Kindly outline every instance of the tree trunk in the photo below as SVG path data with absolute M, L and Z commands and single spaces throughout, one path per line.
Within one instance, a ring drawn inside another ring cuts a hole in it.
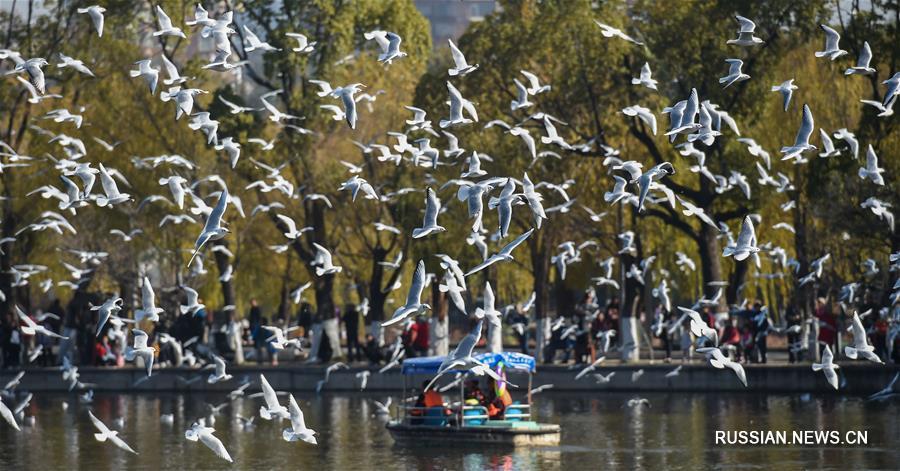
M 221 288 L 224 306 L 235 306 L 235 293 L 232 280 L 230 279 L 227 281 L 220 281 Z M 220 276 L 225 273 L 231 263 L 227 254 L 216 250 L 213 254 L 217 269 Z M 227 241 L 220 240 L 215 241 L 214 245 L 228 247 Z
M 548 279 L 550 267 L 549 257 L 544 242 L 542 233 L 538 232 L 529 238 L 533 278 L 533 289 L 535 293 L 535 304 L 534 308 L 535 316 L 536 336 L 535 357 L 538 362 L 544 363 L 544 348 L 549 340 L 549 284 Z
M 637 250 L 637 257 L 633 256 L 627 253 L 622 253 L 619 258 L 619 263 L 621 287 L 624 294 L 619 301 L 619 333 L 618 338 L 622 362 L 638 360 L 640 352 L 638 342 L 637 322 L 632 314 L 637 311 L 631 300 L 636 304 L 640 298 L 640 293 L 645 288 L 634 279 L 626 278 L 626 274 L 631 265 L 635 263 L 643 257 L 641 241 L 639 231 L 635 230 L 635 239 L 634 243 Z M 637 220 L 636 211 L 631 211 L 631 227 L 637 229 Z M 620 217 L 620 233 L 624 231 L 624 219 Z M 650 280 L 644 280 L 646 285 Z
M 16 290 L 12 287 L 13 281 L 13 274 L 11 270 L 12 264 L 12 252 L 13 248 L 10 244 L 6 246 L 0 255 L 0 288 L 5 296 L 5 300 L 0 305 L 0 313 L 4 317 L 14 311 L 13 307 L 17 301 Z M 3 233 L 3 237 L 13 237 L 16 230 L 17 219 L 11 208 L 12 204 L 11 200 L 8 199 L 3 202 L 5 216 L 2 221 Z
M 726 302 L 730 305 L 736 304 L 740 301 L 739 296 L 739 289 L 746 281 L 746 277 L 748 273 L 749 266 L 753 261 L 753 257 L 749 257 L 749 258 L 739 262 L 735 262 L 735 267 L 730 278 L 728 286 L 726 290 Z
M 432 310 L 432 318 L 430 324 L 429 346 L 430 350 L 429 355 L 446 356 L 449 352 L 449 325 L 448 318 L 449 308 L 448 297 L 446 293 L 440 291 L 438 287 L 438 282 L 431 283 Z
M 721 260 L 721 255 L 717 238 L 718 232 L 708 225 L 704 224 L 702 226 L 700 237 L 697 242 L 701 264 L 703 285 L 702 290 L 705 297 L 709 298 L 714 297 L 719 288 L 716 286 L 709 286 L 710 282 L 723 280 Z M 718 311 L 723 312 L 727 311 L 727 301 L 725 295 L 719 299 Z
M 370 306 L 370 311 L 368 317 L 371 322 L 383 322 L 385 319 L 384 307 L 387 297 L 382 288 L 384 279 L 384 267 L 378 263 L 385 260 L 387 255 L 387 250 L 381 247 L 376 247 L 372 252 L 372 258 L 371 273 L 368 285 L 368 294 Z

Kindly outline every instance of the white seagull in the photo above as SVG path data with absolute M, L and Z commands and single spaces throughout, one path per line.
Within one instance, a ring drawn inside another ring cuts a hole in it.
M 94 5 L 84 8 L 78 8 L 76 13 L 83 14 L 88 14 L 96 31 L 98 32 L 98 37 L 102 37 L 104 25 L 104 13 L 106 9 L 98 5 Z
M 207 427 L 202 423 L 194 423 L 191 428 L 184 433 L 187 440 L 196 442 L 198 440 L 211 450 L 219 457 L 231 463 L 233 461 L 221 440 L 214 436 L 215 429 L 211 427 Z
M 880 364 L 884 363 L 874 352 L 874 346 L 868 344 L 866 331 L 861 321 L 858 313 L 854 312 L 851 325 L 847 330 L 853 333 L 853 342 L 852 346 L 845 346 L 844 351 L 847 357 L 853 359 L 862 358 Z
M 287 408 L 281 405 L 278 401 L 277 395 L 275 391 L 268 382 L 263 374 L 260 374 L 260 384 L 265 402 L 265 406 L 261 406 L 259 412 L 262 419 L 269 420 L 275 418 L 290 419 L 290 414 Z
M 226 209 L 228 198 L 228 192 L 226 188 L 221 191 L 217 204 L 210 213 L 206 221 L 204 228 L 196 240 L 193 252 L 187 266 L 189 267 L 197 255 L 210 241 L 219 240 L 225 237 L 230 231 L 226 228 L 222 226 L 222 217 Z
M 747 258 L 752 254 L 757 254 L 760 250 L 757 246 L 757 242 L 752 221 L 749 215 L 744 218 L 738 238 L 735 244 L 724 247 L 723 256 L 733 256 L 735 260 L 741 261 Z
M 795 90 L 799 88 L 793 84 L 794 79 L 793 78 L 771 87 L 771 92 L 777 92 L 781 93 L 783 101 L 783 110 L 787 111 L 790 104 L 794 89 Z
M 838 32 L 826 25 L 819 25 L 825 34 L 824 50 L 815 52 L 815 57 L 826 57 L 833 61 L 837 58 L 847 54 L 847 51 L 839 48 L 840 36 Z
M 872 52 L 868 42 L 866 40 L 858 57 L 856 66 L 851 67 L 845 70 L 845 75 L 859 74 L 864 75 L 869 75 L 873 74 L 877 71 L 869 65 L 872 58 Z
M 802 122 L 795 139 L 795 143 L 791 146 L 785 146 L 780 149 L 783 155 L 782 160 L 788 160 L 792 158 L 799 158 L 805 151 L 817 150 L 816 146 L 810 144 L 809 140 L 815 126 L 813 116 L 808 106 L 804 103 L 802 118 Z
M 147 372 L 148 377 L 152 375 L 152 369 L 155 351 L 153 347 L 148 347 L 148 336 L 144 331 L 137 329 L 133 329 L 134 340 L 133 347 L 126 347 L 124 354 L 125 359 L 128 361 L 134 361 L 137 356 L 143 359 Z
M 652 73 L 650 68 L 649 63 L 645 62 L 641 70 L 639 78 L 632 78 L 631 81 L 632 85 L 642 85 L 648 88 L 653 90 L 657 90 L 657 80 L 652 78 Z
M 163 309 L 156 306 L 155 301 L 155 295 L 148 276 L 144 276 L 142 281 L 141 292 L 142 296 L 141 301 L 141 309 L 135 310 L 135 321 L 138 323 L 145 319 L 155 322 L 159 322 L 159 314 L 164 313 Z
M 182 38 L 186 38 L 185 33 L 180 28 L 174 27 L 172 21 L 159 5 L 157 5 L 156 10 L 157 22 L 159 26 L 159 29 L 151 34 L 156 37 L 166 35 L 177 36 Z
M 467 277 L 478 272 L 487 267 L 501 261 L 509 261 L 513 260 L 512 251 L 528 238 L 536 229 L 532 228 L 515 239 L 505 246 L 497 253 L 492 255 L 464 275 Z
M 123 440 L 117 436 L 119 431 L 111 430 L 90 411 L 88 411 L 91 420 L 98 432 L 93 435 L 95 439 L 100 442 L 104 442 L 108 440 L 116 446 L 116 447 L 134 454 L 139 454 L 134 450 Z
M 753 35 L 756 27 L 755 23 L 749 19 L 739 15 L 735 15 L 735 19 L 739 22 L 738 38 L 729 40 L 726 43 L 730 45 L 747 46 L 756 46 L 764 43 L 763 40 Z
M 412 315 L 426 309 L 431 309 L 431 305 L 421 302 L 421 297 L 426 280 L 424 260 L 420 260 L 413 275 L 405 304 L 397 308 L 393 314 L 390 320 L 382 323 L 382 327 L 386 327 L 400 322 Z
M 835 390 L 839 389 L 839 382 L 837 373 L 835 370 L 840 368 L 839 365 L 833 363 L 833 354 L 830 348 L 827 344 L 822 354 L 821 363 L 814 363 L 811 365 L 813 371 L 822 371 L 824 374 L 828 382 Z
M 861 179 L 870 179 L 875 185 L 884 186 L 884 180 L 882 174 L 885 169 L 878 167 L 878 158 L 871 144 L 869 144 L 867 149 L 866 160 L 866 165 L 858 170 L 858 174 Z
M 749 75 L 743 73 L 741 69 L 744 63 L 739 59 L 726 59 L 725 62 L 729 64 L 729 70 L 726 76 L 719 78 L 719 84 L 725 84 L 723 88 L 727 88 L 732 84 L 750 79 Z
M 291 427 L 283 429 L 282 437 L 286 441 L 292 442 L 299 440 L 315 445 L 318 443 L 315 437 L 316 432 L 306 427 L 303 413 L 293 395 L 289 394 L 289 410 Z
M 463 76 L 477 69 L 479 64 L 469 65 L 464 55 L 449 37 L 448 41 L 451 52 L 452 59 L 454 63 L 454 67 L 448 69 L 448 74 L 451 76 Z
M 333 265 L 332 254 L 325 248 L 317 243 L 313 243 L 313 245 L 316 250 L 315 258 L 312 264 L 316 267 L 316 276 L 323 276 L 339 273 L 342 271 L 342 267 Z
M 441 203 L 433 189 L 427 187 L 426 194 L 426 207 L 422 227 L 413 229 L 412 238 L 421 238 L 434 233 L 446 231 L 445 228 L 437 224 L 437 218 L 441 209 Z

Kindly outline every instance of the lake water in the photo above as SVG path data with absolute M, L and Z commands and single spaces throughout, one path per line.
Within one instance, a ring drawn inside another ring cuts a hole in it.
M 860 398 L 701 394 L 544 393 L 536 396 L 538 420 L 562 425 L 561 447 L 500 449 L 476 445 L 451 449 L 395 446 L 381 420 L 373 416 L 372 399 L 385 400 L 384 396 L 353 394 L 296 395 L 310 428 L 317 430 L 319 446 L 281 440 L 282 425 L 258 419 L 253 431 L 244 431 L 234 416 L 258 414 L 261 399 L 238 399 L 223 408 L 215 423 L 216 432 L 236 462 L 233 466 L 220 459 L 200 443 L 185 441 L 184 432 L 198 416 L 207 415 L 207 403 L 225 403 L 224 395 L 129 395 L 97 394 L 91 404 L 81 404 L 75 395 L 36 395 L 27 413 L 36 419 L 19 433 L 0 422 L 0 470 L 111 469 L 304 469 L 377 470 L 402 469 L 449 470 L 472 469 L 702 469 L 716 467 L 763 469 L 831 468 L 836 469 L 897 469 L 900 463 L 900 399 L 869 403 Z M 714 445 L 715 430 L 807 430 L 868 431 L 868 444 L 863 446 L 828 445 L 824 446 L 775 445 L 756 446 Z M 120 436 L 141 454 L 137 457 L 93 438 L 94 429 L 86 412 L 90 409 L 110 427 L 117 416 L 126 418 Z M 625 403 L 636 396 L 649 399 L 650 407 L 629 408 Z M 174 413 L 174 426 L 161 423 L 160 414 Z

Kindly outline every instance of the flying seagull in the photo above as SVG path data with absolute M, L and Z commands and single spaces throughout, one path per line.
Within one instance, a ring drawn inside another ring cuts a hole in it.
M 285 441 L 293 442 L 299 440 L 315 445 L 318 443 L 315 437 L 316 432 L 306 427 L 303 413 L 293 395 L 289 394 L 289 410 L 291 427 L 283 430 L 282 436 Z
M 230 231 L 226 228 L 222 226 L 222 217 L 225 211 L 228 199 L 228 193 L 227 189 L 223 189 L 220 194 L 216 205 L 209 214 L 204 228 L 198 237 L 195 243 L 195 247 L 187 266 L 190 267 L 194 259 L 197 255 L 210 241 L 219 240 L 225 237 Z
M 819 25 L 825 34 L 824 50 L 815 52 L 815 57 L 826 57 L 833 61 L 839 57 L 847 54 L 847 51 L 839 48 L 840 36 L 838 32 L 826 25 Z
M 420 260 L 413 275 L 405 304 L 397 308 L 393 314 L 390 320 L 382 323 L 382 327 L 385 327 L 396 324 L 404 320 L 408 317 L 420 311 L 432 308 L 429 304 L 420 302 L 426 279 L 424 260 Z
M 872 58 L 872 52 L 868 42 L 866 40 L 858 57 L 856 66 L 851 67 L 845 70 L 845 75 L 859 74 L 864 75 L 869 75 L 873 74 L 877 71 L 869 65 Z
M 824 374 L 829 384 L 836 390 L 839 388 L 839 384 L 837 372 L 835 370 L 840 368 L 839 365 L 833 363 L 833 354 L 830 348 L 827 344 L 822 354 L 821 363 L 814 363 L 811 365 L 813 371 L 822 371 Z
M 448 74 L 451 76 L 463 76 L 477 69 L 479 66 L 478 64 L 470 65 L 463 54 L 454 43 L 452 39 L 448 38 L 448 41 L 451 52 L 452 59 L 454 63 L 454 67 L 448 69 Z
M 771 87 L 771 92 L 777 92 L 781 93 L 783 101 L 783 110 L 787 111 L 790 104 L 794 89 L 795 90 L 799 88 L 793 84 L 794 79 L 793 78 Z
M 498 253 L 492 255 L 464 275 L 467 277 L 478 272 L 487 267 L 501 261 L 509 261 L 513 260 L 512 251 L 529 237 L 534 232 L 534 228 L 527 231 L 502 248 Z
M 739 15 L 735 15 L 735 19 L 739 22 L 738 39 L 729 39 L 726 43 L 730 45 L 747 46 L 756 46 L 764 43 L 763 40 L 753 35 L 757 25 L 749 19 Z
M 137 454 L 125 441 L 118 437 L 119 431 L 111 430 L 90 411 L 88 411 L 91 420 L 98 432 L 94 434 L 95 439 L 100 442 L 104 442 L 108 440 L 117 447 L 130 453 Z
M 760 250 L 757 246 L 757 242 L 752 221 L 749 215 L 744 218 L 738 238 L 735 244 L 724 247 L 723 256 L 733 256 L 735 260 L 741 261 L 747 258 L 752 254 L 757 254 Z
M 104 24 L 104 13 L 106 9 L 98 5 L 94 5 L 84 8 L 78 8 L 76 13 L 83 14 L 88 14 L 96 31 L 98 32 L 98 37 L 102 37 Z
M 433 189 L 427 187 L 426 194 L 426 205 L 424 218 L 422 227 L 413 229 L 412 238 L 421 238 L 433 233 L 442 232 L 447 229 L 437 224 L 437 218 L 441 209 L 441 203 Z
M 802 122 L 795 139 L 795 143 L 791 146 L 787 146 L 780 148 L 783 155 L 782 160 L 787 160 L 800 157 L 802 153 L 813 150 L 817 150 L 816 146 L 810 144 L 809 140 L 815 126 L 813 117 L 808 105 L 804 104 L 802 118 Z

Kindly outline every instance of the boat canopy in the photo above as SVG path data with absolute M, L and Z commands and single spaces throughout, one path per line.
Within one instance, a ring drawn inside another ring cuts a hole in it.
M 532 356 L 515 352 L 501 352 L 499 353 L 483 353 L 476 356 L 475 358 L 492 368 L 501 362 L 508 368 L 525 372 L 532 373 L 536 371 L 535 360 Z M 405 359 L 402 364 L 402 374 L 406 375 L 425 374 L 437 374 L 441 364 L 445 357 L 441 356 L 431 356 Z M 450 370 L 454 372 L 459 370 Z

